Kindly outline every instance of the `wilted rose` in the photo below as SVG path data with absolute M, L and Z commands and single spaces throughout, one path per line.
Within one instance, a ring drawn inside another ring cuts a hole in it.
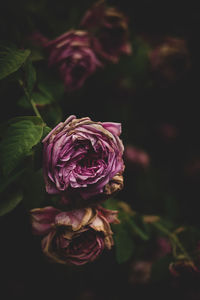
M 124 167 L 122 156 L 124 148 L 122 142 L 119 138 L 121 131 L 121 123 L 99 122 L 94 122 L 88 117 L 78 119 L 72 115 L 63 122 L 59 123 L 43 140 L 44 146 L 44 177 L 46 185 L 46 191 L 50 194 L 61 194 L 63 201 L 67 202 L 73 198 L 88 199 L 92 196 L 100 194 L 109 195 L 123 188 L 123 179 L 122 174 Z
M 170 273 L 175 277 L 182 276 L 180 275 L 195 274 L 196 272 L 198 273 L 200 272 L 198 268 L 195 265 L 193 261 L 184 260 L 180 260 L 175 262 L 170 263 L 169 268 Z
M 85 31 L 76 30 L 72 30 L 65 33 L 54 40 L 48 42 L 44 45 L 49 53 L 49 66 L 54 66 L 58 68 L 61 76 L 63 78 L 65 86 L 70 90 L 74 90 L 80 88 L 84 83 L 87 78 L 96 71 L 97 67 L 101 67 L 102 65 L 91 48 L 91 40 L 88 33 Z
M 153 72 L 163 79 L 169 82 L 174 81 L 179 79 L 189 70 L 190 66 L 190 57 L 186 42 L 184 39 L 171 37 L 167 37 L 157 46 L 150 52 L 150 61 L 152 68 Z
M 91 31 L 94 35 L 93 42 L 93 46 L 96 53 L 103 58 L 110 61 L 114 63 L 118 62 L 119 58 L 121 54 L 131 54 L 132 51 L 131 46 L 128 40 L 128 22 L 127 18 L 124 14 L 113 7 L 107 7 L 103 1 L 99 1 L 89 10 L 86 13 L 81 22 L 81 26 Z
M 62 211 L 50 206 L 49 207 L 37 208 L 30 211 L 33 231 L 34 234 L 40 235 L 44 236 L 42 240 L 42 247 L 44 254 L 48 256 L 52 261 L 63 264 L 81 265 L 93 261 L 101 254 L 104 249 L 111 249 L 113 244 L 112 231 L 110 227 L 110 223 L 119 223 L 117 216 L 117 211 L 108 210 L 99 206 L 95 208 L 85 208 L 69 211 Z

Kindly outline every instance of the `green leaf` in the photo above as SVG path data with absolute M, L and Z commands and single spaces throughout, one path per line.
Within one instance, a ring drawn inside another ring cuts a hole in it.
M 27 180 L 25 181 L 24 194 L 24 203 L 27 208 L 30 209 L 44 206 L 45 194 L 46 196 L 45 186 L 42 169 L 41 169 L 36 172 L 33 172 L 29 174 L 29 177 L 27 174 Z
M 34 92 L 31 97 L 36 105 L 39 106 L 43 106 L 48 105 L 52 102 L 52 98 L 50 98 L 43 94 L 39 92 Z M 27 100 L 26 96 L 23 96 L 23 97 L 19 99 L 18 104 L 20 106 L 24 108 L 29 109 L 31 108 L 31 105 Z
M 133 253 L 134 249 L 134 244 L 133 240 L 128 231 L 126 227 L 123 223 L 119 224 L 113 224 L 112 227 L 114 233 L 113 237 L 114 237 L 116 253 L 116 258 L 118 263 L 123 263 L 129 260 L 131 257 Z
M 34 124 L 29 118 L 24 120 L 20 120 L 10 124 L 8 127 L 0 144 L 0 158 L 1 168 L 4 176 L 8 176 L 22 161 L 26 156 L 30 155 L 31 150 L 34 146 L 38 144 L 42 136 L 43 132 L 43 126 Z M 41 118 L 36 118 L 39 119 Z
M 32 62 L 28 59 L 25 65 L 24 66 L 25 76 L 27 92 L 28 92 L 30 96 L 31 95 L 36 81 L 36 71 L 32 64 Z
M 61 109 L 60 106 L 55 103 L 52 105 L 47 107 L 47 108 L 43 113 L 43 117 L 46 123 L 51 127 L 55 127 L 58 123 L 62 121 L 63 117 L 63 114 Z
M 29 56 L 31 52 L 31 51 L 27 49 L 25 50 L 18 49 L 15 47 L 8 47 L 0 46 L 0 79 L 2 79 L 15 72 L 20 68 Z
M 42 139 L 44 139 L 52 129 L 50 127 L 46 126 L 43 128 L 43 134 Z
M 8 196 L 10 197 L 3 198 L 5 199 L 1 202 L 0 203 L 0 216 L 2 216 L 8 213 L 14 209 L 22 200 L 23 199 L 23 195 L 22 191 L 18 191 L 18 192 L 13 193 Z
M 107 209 L 115 210 L 119 210 L 118 204 L 118 200 L 117 200 L 113 198 L 109 198 L 111 199 L 107 199 L 103 204 L 103 206 Z
M 146 241 L 149 240 L 150 237 L 149 236 L 141 227 L 137 225 L 134 219 L 134 217 L 131 218 L 131 217 L 127 218 L 126 217 L 126 222 L 127 222 L 131 230 L 132 229 L 139 237 L 140 235 L 140 238 Z

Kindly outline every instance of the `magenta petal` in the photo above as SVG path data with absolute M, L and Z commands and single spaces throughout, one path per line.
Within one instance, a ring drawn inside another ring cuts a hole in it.
M 103 122 L 102 125 L 105 129 L 109 131 L 113 134 L 119 136 L 121 133 L 121 123 L 107 122 Z
M 30 211 L 30 212 L 32 219 L 32 226 L 34 233 L 39 235 L 43 235 L 49 232 L 53 223 L 54 223 L 55 217 L 60 211 L 59 210 L 49 206 L 50 207 L 40 208 L 34 209 Z

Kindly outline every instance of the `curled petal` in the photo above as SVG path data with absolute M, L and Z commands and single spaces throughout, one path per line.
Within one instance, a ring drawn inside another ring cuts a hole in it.
M 94 217 L 95 217 L 96 213 L 90 208 L 83 208 L 85 209 L 80 209 L 67 212 L 62 212 L 56 216 L 55 220 L 55 224 L 57 225 L 64 226 L 70 226 L 74 232 L 75 231 L 82 229 L 81 228 L 91 222 Z
M 30 212 L 31 216 L 32 227 L 34 234 L 43 235 L 47 234 L 51 229 L 54 222 L 55 216 L 60 212 L 59 210 L 49 206 L 50 207 L 32 209 Z

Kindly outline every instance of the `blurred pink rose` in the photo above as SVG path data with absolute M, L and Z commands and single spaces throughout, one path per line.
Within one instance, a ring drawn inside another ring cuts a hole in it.
M 119 223 L 117 216 L 118 211 L 108 210 L 99 206 L 95 208 L 90 207 L 69 211 L 61 211 L 58 209 L 48 206 L 50 207 L 37 208 L 30 211 L 33 231 L 34 234 L 44 236 L 42 240 L 42 248 L 45 255 L 55 262 L 63 264 L 82 265 L 94 260 L 101 254 L 104 249 L 111 249 L 113 244 L 112 231 L 110 227 L 110 223 Z
M 186 42 L 184 39 L 172 37 L 166 37 L 162 42 L 151 51 L 149 55 L 150 59 L 151 66 L 153 71 L 154 72 L 163 79 L 169 82 L 174 81 L 180 78 L 189 70 L 190 66 L 190 57 Z
M 176 127 L 172 124 L 168 123 L 164 123 L 160 125 L 159 130 L 161 135 L 163 139 L 165 139 L 166 142 L 176 139 L 179 133 L 177 127 Z
M 72 30 L 63 34 L 54 40 L 48 42 L 44 45 L 49 53 L 49 66 L 53 66 L 57 67 L 63 80 L 65 85 L 68 90 L 74 90 L 80 88 L 88 77 L 95 72 L 98 67 L 102 67 L 102 63 L 98 60 L 94 52 L 91 47 L 91 40 L 89 35 L 86 31 L 76 30 Z
M 157 245 L 158 249 L 156 251 L 156 255 L 157 259 L 159 256 L 160 258 L 172 252 L 172 248 L 171 245 L 169 241 L 169 239 L 163 237 L 159 237 L 157 240 Z
M 124 156 L 127 163 L 131 165 L 131 164 L 140 166 L 141 167 L 145 168 L 149 167 L 150 163 L 150 158 L 148 154 L 146 152 L 131 145 L 126 145 L 125 147 Z
M 149 282 L 151 275 L 151 271 L 153 263 L 153 261 L 141 260 L 140 260 L 133 262 L 131 265 L 130 275 L 129 280 L 131 284 L 145 284 Z
M 95 3 L 91 9 L 87 11 L 81 22 L 81 26 L 86 29 L 92 32 L 94 36 L 93 41 L 93 46 L 96 53 L 104 59 L 112 62 L 117 63 L 121 54 L 130 55 L 132 52 L 131 45 L 128 39 L 128 22 L 127 18 L 124 14 L 113 7 L 107 7 L 104 1 L 99 1 Z

